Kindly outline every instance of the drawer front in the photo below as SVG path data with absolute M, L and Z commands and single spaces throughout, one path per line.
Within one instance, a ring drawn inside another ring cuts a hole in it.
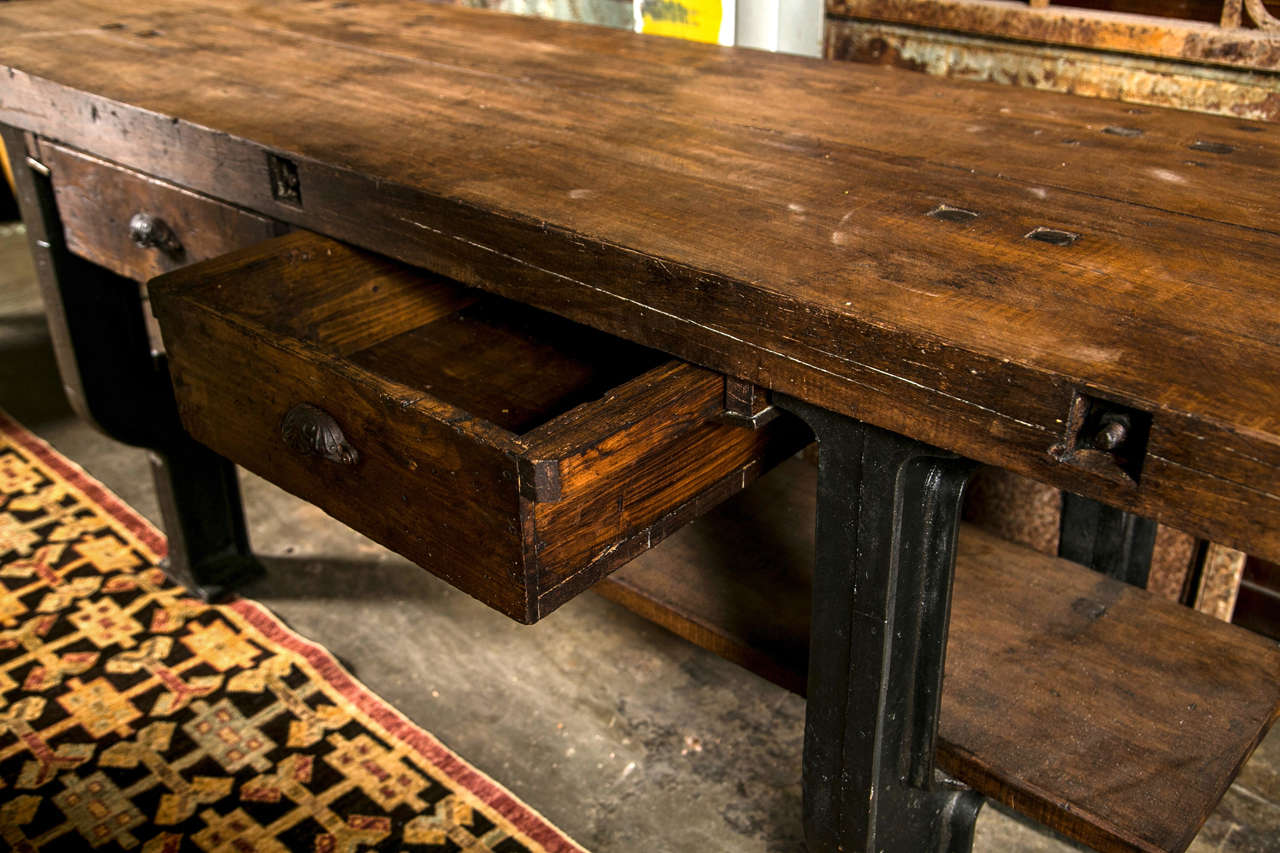
M 741 487 L 808 439 L 803 427 L 783 417 L 756 431 L 723 423 L 725 379 L 713 373 L 309 234 L 299 233 L 152 281 L 152 301 L 164 333 L 183 421 L 196 438 L 521 622 L 535 621 Z
M 55 196 L 68 247 L 72 252 L 124 276 L 143 282 L 157 275 L 258 243 L 280 233 L 274 221 L 46 141 L 41 141 L 41 159 L 50 169 Z

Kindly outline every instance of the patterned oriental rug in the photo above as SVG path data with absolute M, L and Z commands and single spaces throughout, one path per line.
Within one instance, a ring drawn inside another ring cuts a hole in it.
M 0 412 L 0 839 L 18 851 L 102 849 L 174 853 L 179 850 L 292 851 L 418 850 L 475 853 L 584 853 L 581 848 L 524 804 L 354 680 L 326 650 L 296 635 L 262 607 L 245 599 L 210 607 L 169 581 L 156 564 L 166 545 L 157 530 L 76 466 Z

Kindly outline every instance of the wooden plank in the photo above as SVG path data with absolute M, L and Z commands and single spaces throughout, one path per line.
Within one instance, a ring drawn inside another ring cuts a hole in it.
M 961 533 L 940 728 L 939 765 L 949 773 L 990 796 L 1100 850 L 1183 850 L 1280 711 L 1280 649 L 1262 638 L 1061 560 L 1003 541 L 966 525 Z M 597 590 L 666 627 L 795 691 L 804 689 L 815 470 L 796 459 L 597 586 Z
M 384 2 L 359 13 L 369 47 L 416 64 L 424 59 L 457 72 L 487 77 L 485 110 L 535 114 L 548 93 L 553 106 L 562 94 L 612 114 L 612 103 L 645 110 L 652 117 L 741 132 L 751 128 L 830 143 L 855 145 L 890 160 L 908 156 L 929 166 L 951 167 L 1041 187 L 1056 187 L 1257 227 L 1278 207 L 1274 196 L 1247 184 L 1249 167 L 1275 167 L 1280 146 L 1263 123 L 1190 116 L 1178 110 L 1144 110 L 1122 103 L 922 78 L 755 51 L 716 51 L 683 42 L 633 41 L 635 37 L 538 23 L 535 31 L 516 18 L 487 19 L 479 26 L 448 16 L 414 21 Z M 349 12 L 320 10 L 302 17 L 279 8 L 258 12 L 263 22 L 303 37 L 328 40 L 352 19 Z M 908 110 L 918 126 L 908 129 L 882 119 L 885 111 Z M 1206 160 L 1210 150 L 1191 148 L 1200 138 L 1232 148 Z M 1183 167 L 1179 180 L 1139 167 L 1149 159 L 1168 170 Z M 504 82 L 521 94 L 523 104 L 495 99 Z M 1017 152 L 996 166 L 989 155 L 993 149 Z M 1108 173 L 1103 181 L 1083 170 L 1081 165 Z M 663 134 L 649 134 L 643 144 L 654 145 Z M 724 77 L 736 77 L 733 88 L 721 85 Z M 407 26 L 416 38 L 410 42 L 400 28 Z M 541 118 L 557 125 L 555 112 Z M 1189 157 L 1202 165 L 1187 169 Z
M 1279 296 L 1271 285 L 1280 248 L 1280 202 L 1268 183 L 1280 163 L 1280 135 L 1249 123 L 924 78 L 391 0 L 344 10 L 303 3 L 251 7 L 235 0 L 118 9 L 86 0 L 52 0 L 21 20 L 0 12 L 0 61 L 16 68 L 0 92 L 0 119 L 72 142 L 187 186 L 411 262 L 748 380 L 1258 553 L 1280 556 Z M 1154 416 L 1141 482 L 1130 484 L 1058 458 L 1076 391 L 1131 406 Z M 297 168 L 302 200 L 275 200 L 264 167 L 271 152 L 285 152 Z M 1053 246 L 1025 237 L 1043 226 L 1081 235 L 1071 246 Z M 927 216 L 943 205 L 981 214 L 964 223 Z M 67 18 L 124 29 L 63 31 Z

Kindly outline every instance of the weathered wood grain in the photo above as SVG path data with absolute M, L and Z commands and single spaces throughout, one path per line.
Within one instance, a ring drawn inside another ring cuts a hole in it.
M 716 503 L 736 492 L 809 439 L 801 424 L 783 420 L 757 431 L 718 423 L 724 404 L 725 377 L 539 312 L 302 231 L 153 280 L 153 303 L 169 346 L 169 359 L 183 422 L 195 437 L 224 455 L 300 496 L 506 614 L 525 623 L 534 621 Z M 293 429 L 287 441 L 282 426 L 300 404 L 336 420 L 342 453 L 309 455 Z
M 946 771 L 986 794 L 1064 833 L 1105 851 L 1171 851 L 1184 849 L 1280 710 L 1280 652 L 1273 642 L 1080 567 L 996 538 L 966 524 L 960 535 L 940 729 L 939 763 Z M 795 459 L 672 539 L 658 553 L 640 558 L 596 587 L 601 593 L 697 643 L 799 693 L 805 689 L 815 470 Z
M 0 10 L 0 65 L 12 70 L 0 92 L 0 118 L 236 204 L 376 250 L 719 370 L 1257 553 L 1280 556 L 1279 297 L 1275 288 L 1280 201 L 1271 188 L 1280 158 L 1280 136 L 1264 125 L 858 68 L 395 0 L 342 8 L 300 2 L 260 5 L 234 0 L 118 7 L 94 0 L 51 0 L 22 15 Z M 1072 399 L 1078 390 L 1152 413 L 1152 433 L 1140 482 L 1128 484 L 1056 458 Z M 266 167 L 268 152 L 282 153 L 298 167 L 302 204 L 273 198 Z M 1040 226 L 1081 235 L 1071 246 L 1052 246 L 1025 237 Z M 964 223 L 927 216 L 941 204 L 981 214 Z

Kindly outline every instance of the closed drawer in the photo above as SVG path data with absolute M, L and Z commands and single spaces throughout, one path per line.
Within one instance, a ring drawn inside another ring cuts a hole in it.
M 800 447 L 808 436 L 797 422 L 781 417 L 756 430 L 723 423 L 725 377 L 572 323 L 304 232 L 152 280 L 152 300 L 166 340 L 183 422 L 196 438 L 519 621 L 532 623 Z
M 40 148 L 41 159 L 49 168 L 56 201 L 69 250 L 121 275 L 143 282 L 157 275 L 253 245 L 280 233 L 274 221 L 44 140 Z

